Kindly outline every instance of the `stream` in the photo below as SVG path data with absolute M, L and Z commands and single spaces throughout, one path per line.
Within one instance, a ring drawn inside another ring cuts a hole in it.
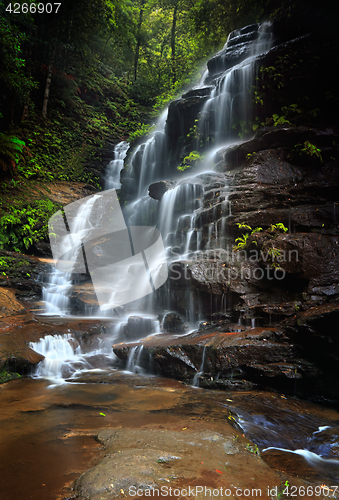
M 337 484 L 339 475 L 339 415 L 336 411 L 269 392 L 222 392 L 193 388 L 168 379 L 146 376 L 111 369 L 86 371 L 70 382 L 54 384 L 45 379 L 21 379 L 1 386 L 0 424 L 0 499 L 5 500 L 49 500 L 74 498 L 73 482 L 81 473 L 97 464 L 104 455 L 103 448 L 95 438 L 101 428 L 132 430 L 138 433 L 162 429 L 198 432 L 198 423 L 205 430 L 231 437 L 231 443 L 242 443 L 243 454 L 257 444 L 263 459 L 273 471 L 278 471 L 283 482 L 288 477 L 291 485 L 294 479 L 302 482 L 297 484 L 333 486 Z M 238 477 L 237 454 L 227 454 L 227 465 L 236 484 L 240 483 L 242 471 Z M 221 470 L 220 459 L 207 472 L 204 483 L 210 485 L 215 470 Z M 259 463 L 246 464 L 246 476 L 258 474 Z M 260 474 L 262 484 L 272 484 L 269 469 Z M 194 476 L 196 464 L 191 463 L 188 468 Z M 140 466 L 137 462 L 133 469 L 137 477 Z M 122 451 L 125 445 L 123 439 L 118 445 Z

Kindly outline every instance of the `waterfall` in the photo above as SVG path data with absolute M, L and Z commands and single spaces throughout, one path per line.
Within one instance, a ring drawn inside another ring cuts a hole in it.
M 128 226 L 151 226 L 159 229 L 166 248 L 168 263 L 177 262 L 185 267 L 188 260 L 211 259 L 217 248 L 225 252 L 227 237 L 227 219 L 231 213 L 231 205 L 228 199 L 230 189 L 224 176 L 219 182 L 214 168 L 214 155 L 223 147 L 239 141 L 239 135 L 249 136 L 248 127 L 253 114 L 250 89 L 254 85 L 258 68 L 257 59 L 259 55 L 269 50 L 272 43 L 271 26 L 266 22 L 245 31 L 237 30 L 231 33 L 223 50 L 212 59 L 199 84 L 184 96 L 202 97 L 200 112 L 196 115 L 197 129 L 202 144 L 197 144 L 197 149 L 204 154 L 197 165 L 182 173 L 176 169 L 187 152 L 179 139 L 174 145 L 173 127 L 170 123 L 170 111 L 174 117 L 179 101 L 175 101 L 161 115 L 146 141 L 129 154 L 128 164 L 124 169 L 120 186 L 120 175 L 129 146 L 126 142 L 121 142 L 114 147 L 114 158 L 107 167 L 106 180 L 106 189 L 121 188 L 122 197 L 127 200 L 123 208 L 123 216 Z M 106 207 L 102 206 L 101 194 L 90 197 L 80 204 L 70 223 L 72 235 L 75 241 L 73 253 L 69 252 L 69 260 L 75 264 L 65 271 L 54 269 L 42 293 L 47 314 L 70 315 L 74 310 L 73 286 L 81 273 L 89 285 L 89 276 L 84 268 L 75 265 L 81 255 L 81 243 L 100 222 Z M 159 320 L 170 311 L 180 311 L 181 317 L 186 318 L 188 331 L 197 328 L 197 322 L 203 320 L 200 292 L 189 288 L 189 279 L 185 283 L 186 289 L 182 290 L 179 297 L 173 282 L 169 278 L 165 285 L 146 297 L 114 310 L 108 310 L 106 314 L 116 318 L 124 318 L 125 325 L 130 325 L 128 317 L 139 317 L 146 326 L 140 329 L 145 336 L 159 329 Z M 230 303 L 226 294 L 212 300 L 209 316 L 221 317 Z M 165 192 L 155 200 L 148 195 L 149 184 L 170 179 L 171 183 L 165 187 Z M 241 48 L 242 59 L 231 63 L 227 58 L 237 46 Z M 65 241 L 60 243 L 64 253 L 67 249 L 69 235 L 65 235 Z M 98 242 L 95 248 L 96 255 L 100 256 L 102 243 Z M 149 326 L 146 318 L 153 318 L 158 327 Z M 92 307 L 90 315 L 98 317 L 97 309 Z
M 91 223 L 91 213 L 95 203 L 99 198 L 98 194 L 86 199 L 85 203 L 79 204 L 79 208 L 75 215 L 74 219 L 70 221 L 72 236 L 72 245 L 69 244 L 70 238 L 68 231 L 60 243 L 60 256 L 68 250 L 68 263 L 72 263 L 68 267 L 67 272 L 63 272 L 55 268 L 48 280 L 47 286 L 43 287 L 42 295 L 42 299 L 45 303 L 45 313 L 49 315 L 51 314 L 60 316 L 70 314 L 70 301 L 68 293 L 72 288 L 72 274 L 76 269 L 78 262 L 79 255 L 82 251 L 81 242 L 85 236 L 93 227 Z
M 162 178 L 166 172 L 164 169 L 164 164 L 166 164 L 167 148 L 167 138 L 165 130 L 168 109 L 165 109 L 158 119 L 153 131 L 146 142 L 137 147 L 130 161 L 130 166 L 131 174 L 135 179 L 138 186 L 137 196 L 139 200 L 143 195 L 147 195 L 147 189 L 150 184 Z
M 124 166 L 124 160 L 127 154 L 129 148 L 129 144 L 124 141 L 117 144 L 114 148 L 114 159 L 108 164 L 105 180 L 105 189 L 120 189 L 121 185 L 120 178 L 120 173 Z
M 101 192 L 74 203 L 70 218 L 67 205 L 59 217 L 62 224 L 66 218 L 69 226 L 58 244 L 58 256 L 66 255 L 65 268 L 55 268 L 45 281 L 43 297 L 46 315 L 68 316 L 84 313 L 88 317 L 107 317 L 115 321 L 111 328 L 116 338 L 125 342 L 135 342 L 148 335 L 160 332 L 160 321 L 168 314 L 174 314 L 182 333 L 197 330 L 201 321 L 227 318 L 227 309 L 232 303 L 226 292 L 219 295 L 207 294 L 192 287 L 188 270 L 190 264 L 202 261 L 202 270 L 207 262 L 216 262 L 219 249 L 229 259 L 227 221 L 231 213 L 231 205 L 228 199 L 230 188 L 227 184 L 227 177 L 223 176 L 218 180 L 214 158 L 219 150 L 251 134 L 249 128 L 253 115 L 251 89 L 258 71 L 258 56 L 269 50 L 272 44 L 271 27 L 267 22 L 231 32 L 223 50 L 208 62 L 208 67 L 197 86 L 183 96 L 183 100 L 192 98 L 196 102 L 201 98 L 201 106 L 193 118 L 191 109 L 183 119 L 178 110 L 179 100 L 173 102 L 161 115 L 145 141 L 129 154 L 128 164 L 123 166 L 130 144 L 121 142 L 115 146 L 113 159 L 107 167 L 104 189 L 114 191 L 119 188 L 122 199 L 126 200 L 118 223 L 119 229 L 129 227 L 130 239 L 132 226 L 150 226 L 160 231 L 165 247 L 168 266 L 179 265 L 179 278 L 171 275 L 165 284 L 133 301 L 119 300 L 121 293 L 116 281 L 107 276 L 105 287 L 107 311 L 100 311 L 94 300 L 87 302 L 86 293 L 94 298 L 95 277 L 92 271 L 88 272 L 83 246 L 99 233 L 104 237 L 92 244 L 90 250 L 101 266 L 111 259 L 106 213 L 110 208 Z M 95 348 L 84 354 L 80 345 L 76 346 L 70 337 L 60 338 L 56 336 L 44 339 L 31 346 L 46 357 L 34 375 L 60 380 L 94 367 L 90 361 L 91 355 L 100 354 L 107 358 L 112 355 L 111 338 L 99 348 L 99 338 Z M 128 364 L 128 371 L 140 371 L 148 364 L 144 349 L 140 345 L 131 352 Z M 195 124 L 198 137 L 190 150 L 185 150 L 186 118 Z M 178 172 L 177 168 L 193 147 L 199 152 L 199 161 L 184 172 Z M 153 200 L 147 190 L 152 183 L 170 180 L 159 197 Z M 202 362 L 192 384 L 198 386 L 204 368 L 205 356 L 204 349 Z M 139 287 L 149 286 L 150 268 L 146 279 Z M 235 49 L 242 57 L 229 57 Z M 119 278 L 123 283 L 128 277 L 121 272 Z M 115 221 L 115 213 L 108 220 Z M 83 303 L 80 294 L 86 295 Z M 96 296 L 102 291 L 95 289 Z
M 146 374 L 150 375 L 152 371 L 152 358 L 150 354 L 146 351 L 142 345 L 136 346 L 131 349 L 128 357 L 126 369 L 127 372 L 141 374 Z
M 193 222 L 195 219 L 197 211 L 201 208 L 201 198 L 203 191 L 202 186 L 198 183 L 183 183 L 168 191 L 164 195 L 161 201 L 159 209 L 159 228 L 163 236 L 164 241 L 168 249 L 176 246 L 181 255 L 188 253 L 194 229 Z M 186 231 L 183 231 L 183 224 L 189 220 L 189 227 L 186 227 Z
M 80 274 L 84 275 L 88 272 L 85 266 L 79 266 L 79 261 L 83 261 L 82 251 L 83 251 L 82 245 L 85 239 L 89 240 L 91 231 L 97 229 L 102 223 L 102 214 L 105 210 L 101 193 L 73 203 L 72 205 L 79 205 L 79 209 L 72 208 L 71 214 L 67 214 L 67 222 L 69 225 L 69 230 L 59 244 L 59 255 L 63 255 L 67 250 L 67 261 L 73 264 L 67 266 L 67 272 L 54 268 L 45 285 L 42 292 L 42 299 L 45 304 L 45 314 L 62 316 L 71 314 L 71 305 L 70 294 L 73 288 L 75 275 Z M 114 148 L 114 159 L 108 164 L 105 180 L 105 189 L 117 189 L 121 186 L 120 181 L 120 173 L 124 165 L 124 160 L 130 145 L 126 142 L 120 142 Z M 98 307 L 90 307 L 91 316 Z M 120 216 L 119 221 L 120 225 L 125 225 Z
M 46 378 L 52 380 L 59 381 L 74 374 L 76 367 L 83 366 L 89 367 L 82 355 L 81 348 L 75 339 L 70 334 L 64 335 L 66 336 L 58 335 L 53 336 L 49 335 L 37 342 L 30 343 L 30 347 L 37 352 L 45 356 L 44 360 L 38 364 L 35 370 L 34 376 Z
M 45 357 L 34 369 L 32 376 L 35 378 L 45 378 L 55 383 L 61 383 L 68 379 L 74 379 L 80 374 L 85 371 L 101 371 L 105 365 L 111 369 L 116 359 L 111 347 L 114 340 L 114 335 L 105 335 L 105 339 L 98 338 L 94 343 L 95 347 L 86 352 L 77 339 L 69 333 L 65 335 L 48 335 L 36 342 L 32 342 L 29 344 L 32 349 Z
M 194 387 L 199 387 L 199 381 L 200 377 L 204 374 L 204 370 L 206 351 L 206 346 L 204 346 L 203 351 L 202 357 L 202 361 L 199 370 L 195 375 L 193 380 L 192 385 Z
M 206 144 L 220 144 L 229 140 L 237 138 L 238 134 L 244 135 L 249 133 L 249 124 L 252 117 L 253 109 L 251 98 L 248 91 L 251 85 L 254 85 L 254 79 L 256 75 L 256 56 L 269 50 L 272 43 L 271 27 L 269 23 L 264 23 L 258 26 L 258 30 L 249 34 L 257 34 L 257 38 L 251 44 L 251 48 L 246 59 L 238 64 L 226 70 L 222 75 L 217 78 L 209 100 L 204 105 L 199 122 L 199 135 L 205 138 Z M 237 30 L 230 34 L 227 42 L 224 48 L 226 55 L 228 49 L 232 47 L 242 35 Z

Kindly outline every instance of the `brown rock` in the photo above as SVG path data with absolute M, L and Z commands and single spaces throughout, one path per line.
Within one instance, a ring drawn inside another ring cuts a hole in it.
M 0 287 L 0 318 L 8 316 L 20 314 L 24 314 L 26 311 L 25 309 L 16 298 L 13 292 L 7 289 Z

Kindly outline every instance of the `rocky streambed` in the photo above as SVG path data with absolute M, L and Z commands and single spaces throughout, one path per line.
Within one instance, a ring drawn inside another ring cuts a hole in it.
M 317 453 L 323 451 L 328 460 L 334 460 L 338 453 L 338 412 L 288 398 L 277 393 L 217 391 L 192 388 L 164 378 L 147 377 L 114 371 L 85 373 L 76 381 L 51 387 L 46 381 L 23 379 L 2 385 L 0 389 L 1 407 L 1 431 L 0 490 L 2 500 L 20 500 L 23 496 L 36 500 L 68 499 L 87 500 L 148 497 L 158 489 L 172 498 L 206 498 L 210 488 L 214 497 L 243 498 L 279 498 L 287 484 L 301 490 L 309 488 L 308 498 L 319 498 L 318 490 L 322 493 L 326 487 L 332 489 L 332 498 L 339 498 L 332 486 L 336 465 L 320 459 L 321 467 L 292 451 L 310 446 Z M 262 451 L 269 446 L 284 448 L 288 447 L 291 451 Z M 320 426 L 329 426 L 326 436 L 317 434 Z

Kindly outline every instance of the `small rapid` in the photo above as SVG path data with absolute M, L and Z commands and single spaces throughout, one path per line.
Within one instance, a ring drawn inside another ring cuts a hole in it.
M 91 347 L 82 346 L 82 341 L 70 333 L 63 335 L 48 335 L 36 342 L 32 342 L 29 344 L 32 349 L 45 357 L 33 370 L 32 377 L 47 379 L 52 384 L 58 384 L 63 383 L 67 380 L 75 381 L 77 377 L 85 372 L 94 371 L 113 370 L 117 365 L 117 359 L 112 349 L 112 345 L 114 341 L 114 335 L 102 335 L 91 340 Z
M 251 397 L 246 400 L 246 404 L 223 404 L 230 412 L 230 418 L 238 430 L 242 432 L 254 443 L 258 446 L 262 457 L 271 467 L 284 469 L 287 473 L 296 474 L 296 470 L 302 476 L 328 483 L 334 484 L 339 476 L 339 421 L 331 421 L 321 414 L 321 408 L 317 409 L 319 415 L 308 411 L 306 403 L 301 403 L 296 400 L 288 402 L 284 396 L 279 397 L 273 397 L 271 402 L 267 396 L 256 399 Z

